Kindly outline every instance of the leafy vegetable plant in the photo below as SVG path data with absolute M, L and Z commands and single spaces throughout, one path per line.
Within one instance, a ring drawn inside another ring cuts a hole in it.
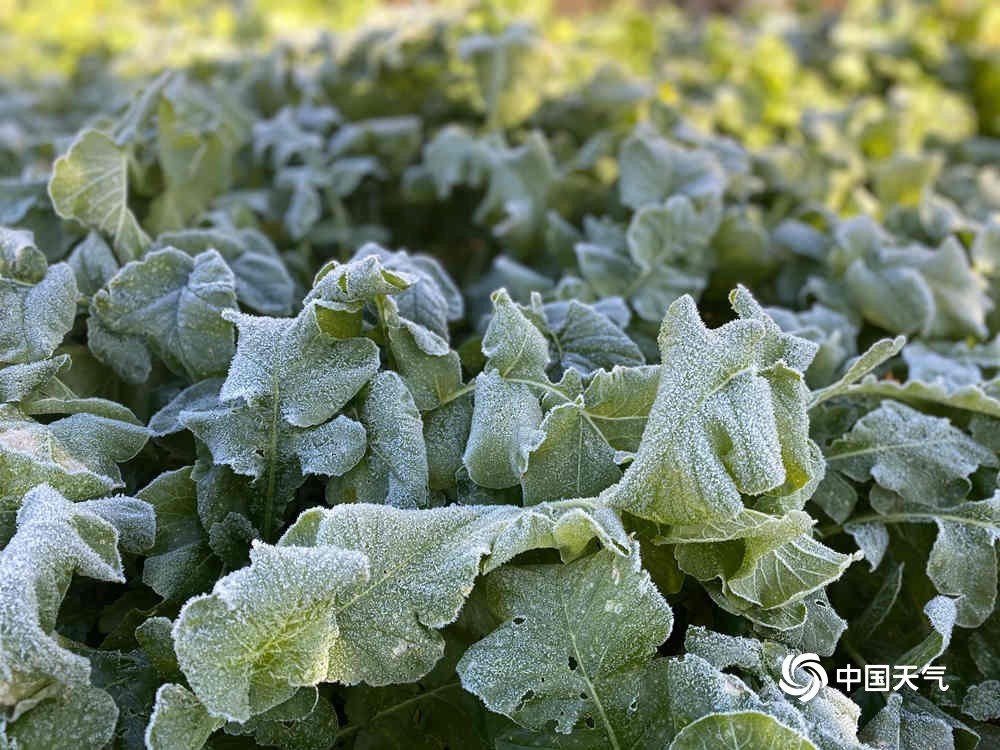
M 73 80 L 34 96 L 0 88 L 7 123 L 0 130 L 0 633 L 0 750 L 436 748 L 905 750 L 1000 746 L 1000 611 L 997 606 L 1000 523 L 1000 145 L 997 7 L 987 2 L 850 2 L 839 14 L 801 13 L 792 25 L 741 16 L 694 21 L 678 12 L 613 11 L 568 29 L 565 20 L 508 18 L 500 2 L 394 20 L 345 36 L 183 64 L 137 79 L 83 60 Z M 867 671 L 889 669 L 884 690 L 870 686 Z

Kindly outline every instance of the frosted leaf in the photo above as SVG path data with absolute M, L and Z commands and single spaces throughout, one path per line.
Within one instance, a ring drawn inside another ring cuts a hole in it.
M 502 569 L 485 580 L 491 610 L 502 625 L 468 649 L 457 666 L 464 687 L 482 698 L 490 709 L 507 715 L 526 727 L 539 728 L 554 720 L 557 731 L 568 734 L 579 721 L 600 722 L 611 747 L 616 746 L 618 729 L 610 724 L 602 705 L 626 705 L 638 696 L 639 669 L 656 655 L 656 649 L 668 636 L 672 626 L 672 613 L 639 563 L 637 547 L 627 557 L 605 550 L 568 564 Z
M 527 469 L 521 479 L 525 504 L 532 504 L 550 499 L 593 496 L 618 481 L 622 473 L 615 463 L 615 451 L 606 441 L 583 407 L 581 398 L 577 402 L 557 405 L 548 412 L 538 428 L 546 437 L 530 454 Z
M 58 215 L 65 219 L 74 219 L 87 226 L 95 228 L 111 239 L 119 259 L 124 262 L 140 257 L 151 242 L 128 206 L 130 153 L 127 147 L 121 146 L 105 133 L 90 128 L 80 133 L 67 152 L 56 160 L 49 184 L 49 194 Z
M 606 440 L 614 449 L 633 452 L 637 450 L 658 390 L 661 367 L 653 365 L 632 368 L 616 367 L 609 371 L 597 371 L 584 392 L 585 409 L 591 421 L 599 429 Z
M 360 408 L 360 419 L 368 434 L 367 461 L 356 469 L 369 474 L 368 482 L 375 488 L 374 497 L 358 498 L 364 501 L 385 504 L 402 508 L 417 508 L 427 506 L 428 465 L 421 417 L 403 380 L 394 372 L 381 372 L 372 379 Z
M 112 697 L 104 690 L 88 686 L 76 686 L 60 690 L 42 700 L 9 724 L 0 717 L 0 746 L 8 747 L 2 743 L 6 739 L 13 750 L 27 750 L 64 747 L 71 747 L 77 750 L 101 750 L 112 740 L 119 712 Z
M 0 277 L 17 280 L 29 284 L 37 283 L 45 276 L 48 266 L 48 262 L 45 255 L 36 247 L 34 235 L 31 231 L 0 226 Z
M 989 617 L 996 604 L 998 579 L 996 543 L 1000 535 L 1000 493 L 986 500 L 950 504 L 939 496 L 929 496 L 922 502 L 908 501 L 896 494 L 876 487 L 871 492 L 870 501 L 875 513 L 865 516 L 865 523 L 894 525 L 921 523 L 935 523 L 939 531 L 928 556 L 926 573 L 939 592 L 957 597 L 958 624 L 964 627 L 977 627 Z
M 234 322 L 239 330 L 237 349 L 219 397 L 224 401 L 241 399 L 253 406 L 265 399 L 272 402 L 286 423 L 298 427 L 310 427 L 331 419 L 378 369 L 379 359 L 377 346 L 370 339 L 356 338 L 339 341 L 327 336 L 318 327 L 313 306 L 307 306 L 295 319 L 284 319 L 250 316 L 235 312 L 223 313 L 225 318 Z
M 148 434 L 145 428 L 132 422 L 84 413 L 72 414 L 41 425 L 10 406 L 0 406 L 0 479 L 5 495 L 21 495 L 37 484 L 45 482 L 69 497 L 81 498 L 104 494 L 124 485 L 117 464 L 133 458 L 145 445 Z
M 210 250 L 218 251 L 235 276 L 236 293 L 240 303 L 264 315 L 286 315 L 291 311 L 295 290 L 293 282 L 277 251 L 266 235 L 254 229 L 215 229 L 193 229 L 162 233 L 156 238 L 155 248 L 174 247 L 194 256 Z
M 549 362 L 549 345 L 543 333 L 530 321 L 513 301 L 505 289 L 500 289 L 491 295 L 494 313 L 482 341 L 482 352 L 488 359 L 488 366 L 505 379 L 521 379 L 531 381 L 547 381 L 545 372 Z
M 253 479 L 248 497 L 253 519 L 266 540 L 280 527 L 284 508 L 308 473 L 345 473 L 364 456 L 366 436 L 363 426 L 343 415 L 330 421 L 306 428 L 294 427 L 281 418 L 278 407 L 280 393 L 248 404 L 239 400 L 226 404 L 219 400 L 218 380 L 199 383 L 184 391 L 152 418 L 150 424 L 158 434 L 168 434 L 183 429 L 190 429 L 210 450 L 215 464 L 231 467 L 234 472 Z M 315 389 L 310 398 L 318 405 L 323 392 Z M 335 381 L 332 371 L 325 376 Z M 343 382 L 334 387 L 340 390 L 345 386 Z
M 67 264 L 61 263 L 50 266 L 41 278 L 27 282 L 0 274 L 0 366 L 13 363 L 27 363 L 45 359 L 51 356 L 73 324 L 76 312 L 77 288 L 73 272 Z
M 125 539 L 123 546 L 139 549 L 153 524 L 152 510 L 143 503 L 121 499 L 73 504 L 48 485 L 40 485 L 26 494 L 17 516 L 17 531 L 0 554 L 0 706 L 13 706 L 53 682 L 74 686 L 86 686 L 90 673 L 88 660 L 63 648 L 53 631 L 60 605 L 74 573 L 105 581 L 124 582 L 125 576 L 118 550 L 119 541 Z M 116 503 L 131 503 L 131 519 L 125 514 L 124 535 L 114 523 L 124 517 L 111 510 Z M 136 525 L 144 530 L 136 535 Z
M 968 689 L 962 703 L 962 712 L 979 721 L 989 721 L 1000 718 L 1000 680 L 994 679 L 975 684 Z
M 429 486 L 431 490 L 445 489 L 454 485 L 456 481 L 456 474 L 463 466 L 462 458 L 470 433 L 473 410 L 473 394 L 469 393 L 453 399 L 424 414 L 424 438 L 427 454 Z
M 191 477 L 191 467 L 165 472 L 137 493 L 137 497 L 151 505 L 156 513 L 156 532 L 155 541 L 143 565 L 142 581 L 163 598 L 182 601 L 192 595 L 209 589 L 217 578 L 221 567 L 220 563 L 210 548 L 206 534 L 199 520 L 196 486 Z
M 825 453 L 828 466 L 859 483 L 873 478 L 880 486 L 899 494 L 909 501 L 937 504 L 950 504 L 964 498 L 972 486 L 968 478 L 980 465 L 997 466 L 997 460 L 994 454 L 951 425 L 948 419 L 928 416 L 900 403 L 885 401 L 880 407 L 861 418 L 845 436 L 835 441 Z
M 735 666 L 753 673 L 760 673 L 764 671 L 765 657 L 761 642 L 752 638 L 732 636 L 714 632 L 698 626 L 690 626 L 685 635 L 684 645 L 687 652 L 698 655 L 716 668 L 721 670 Z
M 483 181 L 487 170 L 486 149 L 476 138 L 459 125 L 452 124 L 441 128 L 423 145 L 423 165 L 429 173 L 439 199 L 444 200 L 450 195 L 454 187 L 460 185 L 479 186 Z
M 859 733 L 859 737 L 869 745 L 883 750 L 906 750 L 910 748 L 942 748 L 971 747 L 977 744 L 978 736 L 967 727 L 918 694 L 912 693 L 892 693 L 887 696 L 886 705 Z
M 236 310 L 235 279 L 219 253 L 209 251 L 193 257 L 173 248 L 149 252 L 142 260 L 128 263 L 91 300 L 88 322 L 88 343 L 97 358 L 108 364 L 127 382 L 140 383 L 148 379 L 151 367 L 151 353 L 155 353 L 173 371 L 195 381 L 225 373 L 234 354 L 234 333 L 232 324 L 221 316 L 222 310 Z
M 196 695 L 212 715 L 242 722 L 288 699 L 298 686 L 315 684 L 323 679 L 329 668 L 329 654 L 338 639 L 337 596 L 369 579 L 369 566 L 363 554 L 330 546 L 305 548 L 290 546 L 274 547 L 257 542 L 251 552 L 251 565 L 219 579 L 211 593 L 195 597 L 186 603 L 174 624 L 174 640 L 179 664 Z
M 344 264 L 334 260 L 327 263 L 317 272 L 313 287 L 305 299 L 306 303 L 317 301 L 316 314 L 321 330 L 337 338 L 344 338 L 360 335 L 362 331 L 362 313 L 365 302 L 373 301 L 380 296 L 399 294 L 414 283 L 414 279 L 404 273 L 395 272 L 383 267 L 377 255 L 370 255 Z
M 334 133 L 327 146 L 327 152 L 334 157 L 362 154 L 374 154 L 394 173 L 399 173 L 413 158 L 419 151 L 422 139 L 420 119 L 414 116 L 405 116 L 374 118 L 355 122 L 345 123 Z
M 643 365 L 645 360 L 639 348 L 625 333 L 621 328 L 594 305 L 587 305 L 574 300 L 567 302 L 554 302 L 541 306 L 539 302 L 535 307 L 541 309 L 541 319 L 546 333 L 551 337 L 555 357 L 562 371 L 572 368 L 587 376 L 599 370 L 609 370 L 617 366 L 632 367 Z
M 894 333 L 918 333 L 928 338 L 973 335 L 981 338 L 986 335 L 985 315 L 994 306 L 986 294 L 986 280 L 970 268 L 968 256 L 959 242 L 951 237 L 935 250 L 917 245 L 894 247 L 885 232 L 870 217 L 859 217 L 842 222 L 836 229 L 837 250 L 830 256 L 837 269 L 843 269 L 843 280 L 851 302 L 867 320 Z
M 742 287 L 732 295 L 732 302 L 741 318 L 712 331 L 703 326 L 692 298 L 683 296 L 671 306 L 661 328 L 659 339 L 662 362 L 658 392 L 635 459 L 619 482 L 601 495 L 611 504 L 639 516 L 663 523 L 687 523 L 736 516 L 742 508 L 741 494 L 790 494 L 803 488 L 818 477 L 823 469 L 816 446 L 808 439 L 807 389 L 801 376 L 815 351 L 815 344 L 782 333 Z
M 67 260 L 69 266 L 73 269 L 80 294 L 86 297 L 91 297 L 109 281 L 118 271 L 120 266 L 111 248 L 99 233 L 91 231 L 86 238 L 76 245 Z
M 51 358 L 28 363 L 10 365 L 0 368 L 0 403 L 15 403 L 25 400 L 35 391 L 51 381 L 57 374 L 66 369 L 70 362 L 69 355 L 59 355 Z
M 813 521 L 805 512 L 792 511 L 782 517 L 772 516 L 751 510 L 745 510 L 733 519 L 688 526 L 673 527 L 657 541 L 676 545 L 675 554 L 681 569 L 703 581 L 721 579 L 724 593 L 744 602 L 767 610 L 785 606 L 837 579 L 857 557 L 836 552 L 813 539 L 810 532 Z M 741 540 L 741 544 L 733 544 L 732 540 Z
M 226 722 L 223 718 L 213 717 L 195 695 L 181 685 L 170 683 L 163 685 L 157 690 L 154 709 L 150 717 L 145 734 L 145 742 L 147 750 L 201 750 L 211 735 Z
M 229 723 L 224 728 L 226 734 L 237 736 L 252 736 L 260 746 L 283 748 L 287 750 L 329 750 L 332 739 L 336 736 L 339 724 L 336 710 L 327 698 L 318 695 L 316 688 L 309 687 L 301 689 L 290 699 L 242 724 Z
M 835 382 L 826 387 L 814 392 L 810 401 L 810 409 L 833 397 L 850 393 L 851 386 L 877 367 L 897 354 L 902 350 L 906 341 L 905 337 L 900 336 L 893 339 L 881 339 L 871 346 L 862 354 L 851 361 L 843 375 Z
M 944 653 L 949 646 L 956 621 L 957 612 L 955 600 L 945 596 L 937 596 L 932 599 L 924 606 L 923 611 L 931 626 L 931 631 L 925 639 L 898 657 L 896 663 L 912 665 L 920 669 L 930 664 Z
M 468 443 L 463 456 L 463 462 L 473 480 L 479 485 L 496 489 L 512 486 L 520 482 L 528 467 L 530 453 L 541 445 L 546 434 L 538 429 L 542 420 L 542 412 L 536 396 L 526 384 L 506 382 L 499 371 L 483 372 L 477 378 L 472 423 Z
M 725 188 L 726 180 L 725 173 L 715 157 L 706 150 L 691 151 L 675 145 L 660 137 L 641 131 L 624 142 L 619 153 L 619 166 L 620 176 L 619 189 L 622 203 L 631 208 L 637 210 L 648 204 L 661 202 L 673 195 L 682 195 L 694 198 L 721 196 Z
M 687 270 L 707 270 L 709 260 L 707 256 L 709 244 L 722 219 L 722 202 L 717 199 L 707 200 L 701 208 L 685 195 L 673 195 L 661 205 L 646 205 L 635 213 L 629 226 L 627 237 L 630 256 L 642 269 L 649 270 L 667 265 Z
M 369 561 L 370 578 L 339 592 L 334 610 L 340 635 L 331 645 L 325 680 L 352 684 L 363 681 L 375 685 L 412 681 L 427 673 L 443 654 L 444 642 L 437 630 L 454 621 L 480 572 L 494 569 L 525 550 L 555 546 L 569 559 L 580 555 L 594 537 L 604 545 L 620 550 L 629 544 L 615 514 L 585 501 L 569 501 L 523 508 L 511 506 L 454 506 L 430 510 L 399 510 L 388 506 L 355 504 L 306 511 L 286 533 L 281 543 L 353 550 L 366 554 Z M 373 622 L 381 623 L 377 630 L 370 627 Z
M 856 342 L 859 327 L 846 315 L 820 304 L 815 304 L 810 308 L 801 312 L 778 307 L 766 307 L 765 311 L 785 332 L 813 341 L 819 345 L 817 353 L 806 373 L 807 383 L 813 388 L 829 385 L 846 361 L 856 355 Z M 875 366 L 871 365 L 863 372 L 852 378 L 852 382 Z M 872 349 L 862 356 L 872 360 Z M 858 361 L 849 366 L 850 373 L 856 369 Z M 876 342 L 875 348 L 883 346 L 882 342 Z M 862 366 L 868 365 L 866 360 Z
M 684 727 L 669 746 L 670 750 L 756 750 L 760 748 L 780 748 L 784 750 L 816 750 L 816 745 L 797 731 L 783 724 L 773 717 L 758 711 L 744 711 L 731 713 L 714 713 L 703 717 Z
M 492 146 L 488 151 L 489 175 L 486 193 L 475 212 L 474 217 L 477 222 L 490 224 L 493 228 L 493 234 L 507 246 L 526 253 L 532 249 L 532 243 L 540 240 L 545 224 L 550 192 L 559 178 L 559 172 L 547 141 L 540 133 L 531 132 L 518 147 Z

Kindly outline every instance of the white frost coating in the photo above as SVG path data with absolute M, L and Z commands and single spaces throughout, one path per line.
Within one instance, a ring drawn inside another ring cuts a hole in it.
M 657 647 L 669 636 L 673 621 L 672 612 L 640 564 L 637 545 L 625 557 L 606 550 L 567 564 L 500 569 L 485 580 L 486 594 L 493 612 L 504 624 L 467 650 L 457 667 L 464 687 L 482 698 L 488 707 L 534 729 L 555 721 L 557 731 L 568 734 L 585 716 L 605 734 L 608 747 L 618 747 L 618 731 L 609 719 L 605 706 L 628 705 L 639 696 L 638 672 L 655 656 Z
M 130 511 L 121 515 L 132 548 L 137 549 L 148 536 L 153 523 L 151 506 L 136 500 L 115 499 L 73 504 L 48 485 L 39 485 L 25 496 L 17 518 L 18 530 L 0 553 L 0 706 L 14 706 L 49 683 L 82 686 L 88 683 L 91 668 L 88 660 L 62 647 L 52 633 L 65 590 L 75 573 L 104 581 L 125 582 L 125 577 L 117 547 L 121 535 L 111 519 L 118 514 L 113 505 L 119 502 Z
M 217 581 L 212 593 L 192 598 L 182 609 L 174 625 L 173 636 L 179 664 L 196 695 L 212 715 L 241 722 L 290 698 L 297 686 L 317 684 L 328 670 L 328 654 L 339 633 L 336 611 L 337 596 L 370 576 L 365 555 L 333 547 L 304 548 L 288 546 L 274 547 L 256 541 L 251 553 L 251 565 Z
M 194 381 L 224 373 L 233 355 L 235 338 L 232 324 L 221 317 L 221 311 L 237 309 L 235 277 L 219 253 L 211 250 L 193 257 L 172 247 L 148 253 L 142 260 L 128 263 L 101 289 L 92 297 L 88 322 L 88 344 L 98 358 L 129 382 L 144 382 L 150 374 L 152 353 L 160 357 L 170 369 Z
M 333 417 L 378 370 L 379 358 L 377 346 L 368 338 L 355 338 L 339 341 L 324 334 L 316 323 L 315 303 L 311 303 L 294 319 L 269 318 L 226 311 L 223 316 L 237 325 L 239 334 L 236 353 L 219 397 L 224 401 L 241 399 L 250 404 L 266 398 L 276 403 L 284 420 L 296 427 L 314 426 Z
M 483 372 L 477 377 L 472 424 L 463 460 L 471 478 L 479 485 L 492 488 L 510 487 L 518 483 L 527 469 L 530 453 L 539 447 L 546 434 L 538 429 L 542 420 L 542 413 L 537 397 L 526 384 L 506 382 L 498 371 Z
M 703 326 L 692 298 L 685 296 L 672 303 L 658 336 L 662 360 L 659 388 L 639 450 L 621 482 L 601 494 L 612 505 L 661 523 L 682 524 L 735 516 L 742 508 L 741 494 L 792 493 L 814 481 L 823 471 L 817 448 L 808 437 L 807 390 L 801 374 L 811 361 L 817 345 L 781 332 L 743 287 L 732 295 L 733 306 L 742 318 L 711 331 Z

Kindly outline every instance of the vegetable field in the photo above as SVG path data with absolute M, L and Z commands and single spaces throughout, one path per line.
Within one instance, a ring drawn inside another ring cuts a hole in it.
M 1000 491 L 1000 5 L 988 0 L 850 0 L 842 7 L 749 7 L 729 16 L 698 16 L 651 2 L 560 16 L 543 3 L 491 1 L 460 8 L 450 3 L 356 15 L 305 4 L 295 23 L 225 3 L 187 38 L 155 30 L 179 2 L 141 4 L 142 23 L 49 24 L 10 4 L 0 95 L 0 750 L 171 750 L 281 748 L 288 750 L 962 750 L 1000 748 L 1000 612 L 997 608 Z

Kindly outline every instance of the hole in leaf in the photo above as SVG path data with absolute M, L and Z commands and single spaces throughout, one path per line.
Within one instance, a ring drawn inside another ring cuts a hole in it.
M 588 716 L 585 720 L 585 722 L 586 726 L 590 729 L 594 729 L 596 725 L 596 724 L 593 718 Z
M 589 695 L 585 692 L 580 692 L 579 695 L 580 699 L 585 700 L 589 700 Z
M 522 625 L 525 621 L 525 616 L 518 615 L 513 617 L 512 622 L 516 625 Z
M 570 655 L 568 658 L 568 666 L 571 671 L 576 671 L 578 664 L 577 660 L 574 656 Z

